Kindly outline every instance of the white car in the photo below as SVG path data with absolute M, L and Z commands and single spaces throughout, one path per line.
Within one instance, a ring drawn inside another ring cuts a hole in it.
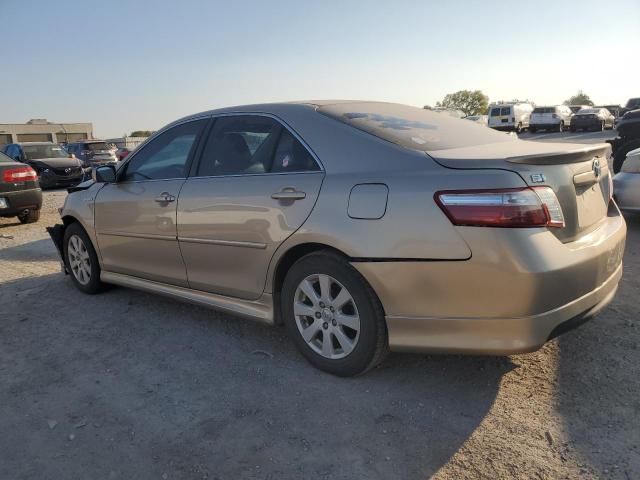
M 546 106 L 536 107 L 533 111 L 530 118 L 530 132 L 534 133 L 538 130 L 558 131 L 561 132 L 570 126 L 573 113 L 570 107 L 563 105 L 557 105 L 553 106 Z
M 640 212 L 640 147 L 627 153 L 626 159 L 623 164 L 620 172 L 616 174 L 613 180 L 614 186 L 614 197 L 620 209 L 625 211 Z
M 534 108 L 533 104 L 525 102 L 514 101 L 506 103 L 502 102 L 489 105 L 489 111 L 488 126 L 495 129 L 500 130 L 514 131 L 518 133 L 529 127 L 530 121 L 530 115 Z

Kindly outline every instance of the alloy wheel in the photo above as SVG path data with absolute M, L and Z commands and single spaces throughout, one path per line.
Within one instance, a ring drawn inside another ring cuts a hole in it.
M 89 253 L 82 239 L 77 235 L 73 235 L 69 238 L 67 251 L 69 266 L 74 276 L 79 283 L 83 285 L 87 285 L 91 279 L 91 262 Z
M 343 285 L 331 276 L 324 274 L 314 274 L 308 276 L 300 282 L 295 292 L 293 309 L 296 323 L 299 333 L 310 348 L 321 356 L 330 359 L 340 359 L 349 355 L 357 345 L 360 332 L 360 318 L 356 304 L 351 294 Z

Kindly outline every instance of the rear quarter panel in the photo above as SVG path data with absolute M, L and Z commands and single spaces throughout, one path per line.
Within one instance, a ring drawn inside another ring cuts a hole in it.
M 284 242 L 275 253 L 270 265 L 267 288 L 268 292 L 272 290 L 273 273 L 281 257 L 289 250 L 297 245 L 308 243 L 324 244 L 337 249 L 352 258 L 375 260 L 462 260 L 470 258 L 472 252 L 434 200 L 435 191 L 450 189 L 503 187 L 508 188 L 525 186 L 523 180 L 516 174 L 504 170 L 462 171 L 441 167 L 424 153 L 402 148 L 316 113 L 319 121 L 314 122 L 305 118 L 284 118 L 301 135 L 318 156 L 327 172 L 315 207 L 302 227 Z M 348 213 L 349 195 L 355 184 L 385 184 L 389 190 L 386 212 L 380 219 L 363 219 L 351 218 Z

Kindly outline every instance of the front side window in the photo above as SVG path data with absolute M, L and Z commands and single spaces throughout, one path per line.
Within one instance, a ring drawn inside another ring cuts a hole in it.
M 285 128 L 272 118 L 253 115 L 219 117 L 207 140 L 196 176 L 210 176 L 256 174 L 278 172 L 311 171 L 319 169 L 314 159 L 302 144 Z
M 208 120 L 202 119 L 178 125 L 159 135 L 133 156 L 126 166 L 123 181 L 159 180 L 185 177 L 187 161 L 195 146 L 196 140 Z

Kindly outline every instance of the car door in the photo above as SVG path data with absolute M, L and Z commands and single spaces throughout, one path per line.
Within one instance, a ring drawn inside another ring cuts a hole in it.
M 134 154 L 118 171 L 117 182 L 104 185 L 95 197 L 95 228 L 104 270 L 180 286 L 188 286 L 185 267 L 177 240 L 176 217 L 177 199 L 202 132 L 209 119 L 202 118 L 185 122 L 167 129 Z
M 276 119 L 263 115 L 232 115 L 218 117 L 207 139 L 200 159 L 182 188 L 178 204 L 178 237 L 191 288 L 244 299 L 258 299 L 263 292 L 269 263 L 277 247 L 304 223 L 315 203 L 324 175 L 319 162 L 296 135 Z

